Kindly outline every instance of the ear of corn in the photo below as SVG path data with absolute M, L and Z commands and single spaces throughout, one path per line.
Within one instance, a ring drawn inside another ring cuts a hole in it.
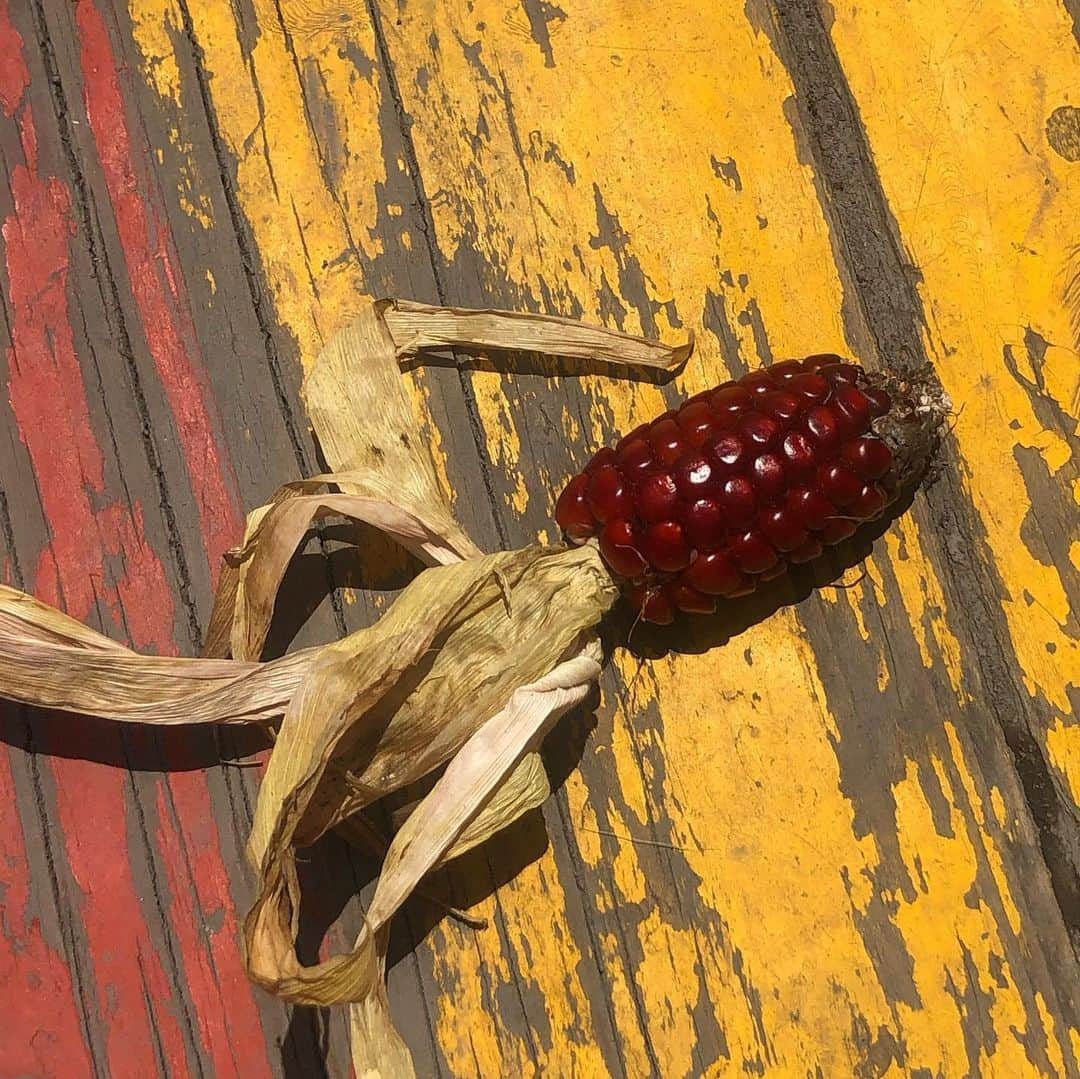
M 711 612 L 718 598 L 738 597 L 850 536 L 860 524 L 880 516 L 911 475 L 925 467 L 947 406 L 925 375 L 870 374 L 832 354 L 785 361 L 701 393 L 596 453 L 583 472 L 566 485 L 557 502 L 556 519 L 567 536 L 578 544 L 595 538 L 608 568 L 626 582 L 630 598 L 644 620 L 670 623 L 676 611 Z

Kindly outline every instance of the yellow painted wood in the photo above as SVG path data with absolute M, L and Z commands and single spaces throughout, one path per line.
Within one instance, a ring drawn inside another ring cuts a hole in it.
M 1065 6 L 1053 0 L 994 0 L 974 6 L 958 0 L 872 5 L 836 2 L 833 35 L 904 244 L 923 275 L 920 287 L 928 315 L 926 339 L 933 361 L 960 411 L 955 432 L 969 468 L 968 482 L 1006 591 L 1001 602 L 1030 694 L 1044 703 L 1046 755 L 1080 800 L 1080 724 L 1074 710 L 1080 677 L 1076 584 L 1080 552 L 1076 447 L 1080 409 L 1080 264 L 1075 241 L 1080 194 L 1080 167 L 1050 120 L 1080 108 L 1080 50 Z M 1046 478 L 1044 490 L 1032 489 L 1016 458 L 1025 449 L 1032 449 Z M 1019 377 L 1009 377 L 1007 351 L 1014 360 Z M 1056 410 L 1062 423 L 1046 422 Z M 892 46 L 902 36 L 904 50 Z
M 388 33 L 427 188 L 453 193 L 435 204 L 440 247 L 452 259 L 458 246 L 469 243 L 526 295 L 572 294 L 597 315 L 605 279 L 615 291 L 632 255 L 653 300 L 675 299 L 684 323 L 701 323 L 707 286 L 724 295 L 735 313 L 755 301 L 775 351 L 789 355 L 844 346 L 837 317 L 843 300 L 820 208 L 782 110 L 792 87 L 766 41 L 733 11 L 702 24 L 695 5 L 562 5 L 568 17 L 557 39 L 558 64 L 550 68 L 510 4 L 482 3 L 388 21 Z M 675 836 L 694 837 L 686 857 L 760 992 L 764 1040 L 739 990 L 720 936 L 703 927 L 657 933 L 649 922 L 638 928 L 645 959 L 638 976 L 648 987 L 647 1033 L 673 1075 L 693 1073 L 690 989 L 673 957 L 698 956 L 735 1060 L 764 1056 L 783 1068 L 814 1059 L 830 1074 L 853 1067 L 861 1050 L 850 1042 L 851 1012 L 861 1013 L 872 1031 L 894 1031 L 907 1045 L 907 1066 L 962 1071 L 964 1021 L 950 1001 L 946 982 L 970 960 L 985 972 L 1001 928 L 985 905 L 967 901 L 984 839 L 977 834 L 981 809 L 944 839 L 933 824 L 915 764 L 894 791 L 903 857 L 930 867 L 926 893 L 909 903 L 899 896 L 894 920 L 911 955 L 922 1007 L 899 1004 L 879 985 L 858 924 L 859 909 L 870 902 L 877 854 L 872 838 L 857 837 L 830 748 L 829 707 L 797 619 L 788 614 L 750 631 L 746 645 L 763 660 L 749 669 L 736 648 L 654 665 L 645 684 L 666 722 L 661 748 L 669 776 L 659 803 L 647 806 L 637 761 L 616 716 L 613 746 L 603 748 L 632 812 L 618 820 L 624 833 L 639 833 L 648 816 L 672 819 Z M 943 613 L 924 617 L 939 591 L 933 567 L 918 559 L 918 531 L 908 522 L 906 559 L 900 561 L 901 594 L 917 625 L 929 623 L 959 696 L 962 664 Z M 595 425 L 625 429 L 662 408 L 653 390 L 596 384 Z M 1031 1023 L 1015 993 L 997 991 L 989 1020 L 1002 1032 L 994 1066 L 1024 1071 L 1025 1051 L 1007 1031 Z M 717 342 L 706 335 L 683 385 L 692 391 L 722 376 Z M 638 901 L 645 886 L 633 848 L 621 849 L 613 901 Z M 612 251 L 596 243 L 598 198 L 632 242 L 630 251 Z M 958 727 L 949 727 L 952 763 L 961 778 L 971 769 Z M 485 412 L 490 437 L 514 444 L 500 405 Z M 745 356 L 758 363 L 752 333 L 732 317 Z M 1006 873 L 997 881 L 1007 920 L 1015 921 Z M 453 1000 L 443 1002 L 443 1032 L 459 1021 Z M 742 191 L 713 162 L 735 160 Z M 422 69 L 439 85 L 436 94 L 416 91 Z M 570 805 L 585 802 L 585 792 L 572 783 Z M 622 658 L 624 676 L 632 681 L 636 663 Z M 1050 1024 L 1048 1042 L 1071 1036 Z M 841 869 L 858 884 L 846 896 Z M 630 311 L 629 328 L 647 329 Z M 502 400 L 493 389 L 480 402 Z
M 629 1075 L 849 1074 L 1066 1075 L 1080 1051 L 1071 1008 L 1050 972 L 1075 966 L 1027 931 L 1046 881 L 1022 859 L 1034 843 L 1029 817 L 1001 746 L 971 736 L 979 712 L 966 687 L 967 667 L 918 515 L 896 525 L 876 549 L 866 581 L 755 625 L 726 646 L 652 660 L 618 649 L 595 731 L 549 822 L 568 831 L 575 873 L 554 844 L 476 910 L 499 928 L 478 934 L 444 922 L 427 937 L 420 956 L 442 991 L 431 1005 L 438 1049 L 452 1075 L 608 1075 L 615 1043 Z M 810 167 L 800 160 L 784 106 L 794 90 L 788 73 L 740 5 L 722 5 L 703 20 L 699 2 L 563 2 L 538 33 L 523 6 L 506 0 L 378 5 L 382 33 L 431 213 L 430 237 L 404 227 L 405 205 L 386 199 L 386 185 L 414 168 L 386 130 L 397 115 L 367 5 L 340 0 L 254 0 L 255 24 L 227 0 L 188 5 L 223 146 L 236 164 L 235 194 L 255 244 L 273 314 L 302 360 L 376 287 L 369 274 L 391 238 L 421 264 L 436 250 L 447 282 L 470 298 L 553 308 L 668 338 L 695 327 L 700 350 L 678 385 L 690 392 L 727 376 L 728 365 L 825 350 L 860 351 L 840 320 L 845 298 Z M 1023 508 L 995 503 L 995 468 L 1012 468 L 1007 442 L 987 433 L 996 408 L 1028 425 L 1020 435 L 1061 467 L 1060 438 L 1035 434 L 1025 396 L 1012 390 L 986 340 L 991 306 L 963 307 L 954 262 L 979 263 L 935 202 L 964 187 L 954 163 L 922 198 L 917 220 L 936 223 L 918 254 L 935 319 L 983 338 L 956 338 L 991 372 L 982 403 L 963 413 L 960 433 L 973 489 L 1002 574 L 1018 596 L 1029 568 L 1046 614 L 1022 635 L 1018 599 L 1008 611 L 1029 678 L 1060 706 L 1067 668 L 1031 642 L 1063 640 L 1060 585 L 1016 543 Z M 538 397 L 576 455 L 665 408 L 659 388 L 586 377 L 583 411 L 572 391 L 479 371 L 469 374 L 509 519 L 526 516 L 517 540 L 556 535 L 544 522 L 571 458 L 544 450 L 517 387 Z M 167 58 L 183 21 L 172 0 L 129 0 L 146 81 L 175 106 L 186 94 Z M 882 725 L 879 744 L 847 748 L 878 691 L 900 709 L 906 696 L 935 702 L 933 742 L 907 739 L 897 723 Z M 958 400 L 983 369 L 934 345 Z M 905 85 L 895 56 L 895 91 L 871 140 L 907 168 L 885 130 Z M 941 111 L 926 102 L 910 109 L 910 130 L 942 124 Z M 916 661 L 897 670 L 885 626 L 906 640 Z M 838 10 L 846 60 L 863 14 Z M 983 296 L 1022 287 L 996 265 Z M 899 32 L 885 22 L 868 31 L 884 56 Z M 1055 360 L 1052 392 L 1065 400 L 1070 383 Z M 1022 343 L 1014 309 L 995 325 Z M 860 751 L 878 790 L 850 771 Z M 1048 341 L 1070 341 L 1057 322 L 1041 321 Z M 861 680 L 837 675 L 838 646 Z M 447 431 L 432 427 L 448 476 Z M 891 774 L 871 771 L 874 754 L 896 762 Z M 859 86 L 864 115 L 880 90 Z M 990 135 L 975 169 L 990 165 Z M 993 202 L 984 229 L 1006 211 Z M 958 135 L 943 125 L 934 147 Z

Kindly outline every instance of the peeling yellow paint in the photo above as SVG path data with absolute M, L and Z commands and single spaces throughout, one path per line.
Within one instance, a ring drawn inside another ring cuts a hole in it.
M 173 0 L 165 0 L 159 4 L 133 5 L 131 10 L 133 38 L 143 57 L 142 70 L 150 85 L 160 97 L 175 107 L 181 107 L 183 81 L 174 48 L 176 38 L 183 35 L 182 15 Z M 182 210 L 207 231 L 213 227 L 212 205 L 193 170 L 195 166 L 192 143 L 182 137 L 174 127 L 169 133 L 169 141 L 176 151 L 179 164 L 176 177 L 179 182 L 179 203 Z M 163 148 L 157 147 L 156 154 L 159 164 L 164 161 Z
M 1080 805 L 1080 734 L 1076 717 L 1068 722 L 1058 715 L 1046 731 L 1046 744 L 1050 762 L 1061 775 L 1071 791 L 1074 800 Z
M 1050 430 L 1036 408 L 1056 408 L 1075 420 L 1078 402 L 1077 341 L 1066 292 L 1075 273 L 1075 227 L 1080 171 L 1052 149 L 1046 135 L 1047 116 L 1059 105 L 1074 100 L 1080 76 L 1080 52 L 1064 5 L 1047 0 L 1018 5 L 1009 0 L 988 0 L 974 8 L 965 0 L 917 0 L 904 6 L 835 2 L 832 36 L 859 107 L 881 179 L 905 244 L 921 274 L 921 289 L 928 316 L 927 345 L 959 412 L 955 432 L 970 473 L 970 493 L 987 530 L 990 548 L 1008 595 L 1001 601 L 1029 692 L 1062 711 L 1069 710 L 1067 687 L 1080 667 L 1080 646 L 1065 628 L 1070 606 L 1059 572 L 1025 544 L 1025 524 L 1037 493 L 1027 490 L 1015 453 L 1019 447 L 1036 447 L 1053 478 L 1072 457 L 1063 431 Z M 1039 511 L 1075 522 L 1079 514 L 1064 489 L 1057 505 L 1040 504 Z M 1036 358 L 1043 348 L 1041 385 L 1037 384 Z
M 952 723 L 945 723 L 945 731 L 951 751 L 951 759 L 957 771 L 973 817 L 981 833 L 986 833 L 986 802 L 976 787 L 974 778 L 968 765 L 968 754 L 961 743 L 956 726 Z M 1013 898 L 1001 852 L 996 846 L 984 844 L 985 855 L 997 888 L 997 896 L 1001 903 L 1013 933 L 1018 935 L 1021 930 L 1021 917 Z
M 900 836 L 920 836 L 917 850 L 902 839 L 902 850 L 910 877 L 918 886 L 911 900 L 898 893 L 891 897 L 897 907 L 895 919 L 913 958 L 913 976 L 920 1002 L 918 1010 L 901 1001 L 897 1007 L 903 1018 L 910 1067 L 917 1064 L 947 1075 L 979 1071 L 979 1061 L 969 1060 L 965 1050 L 964 1029 L 966 1020 L 957 1001 L 970 987 L 991 999 L 988 1009 L 997 1037 L 993 1060 L 995 1075 L 1032 1075 L 1021 1039 L 1028 1024 L 1042 1019 L 1027 1013 L 1017 987 L 1018 973 L 1002 965 L 1004 986 L 990 980 L 989 955 L 1002 956 L 1001 933 L 984 901 L 956 905 L 945 897 L 974 893 L 979 857 L 966 816 L 957 806 L 946 762 L 935 759 L 932 764 L 949 807 L 950 836 L 938 833 L 917 764 L 909 761 L 906 777 L 894 787 Z M 941 953 L 946 938 L 961 940 L 964 952 L 943 962 L 926 962 L 924 956 Z M 933 1025 L 918 1021 L 930 1013 L 936 1018 Z
M 1003 831 L 1011 835 L 1014 831 L 1014 820 L 1010 818 L 1000 788 L 993 786 L 990 791 L 991 807 L 998 826 Z
M 635 1002 L 619 961 L 620 944 L 613 934 L 605 934 L 600 942 L 606 970 L 611 972 L 610 1003 L 617 1028 L 621 1033 L 626 1032 L 619 1046 L 629 1075 L 642 1076 L 649 1075 L 652 1068 L 644 1038 L 637 1021 Z
M 928 627 L 938 653 L 943 661 L 954 691 L 962 701 L 971 700 L 964 686 L 964 663 L 959 642 L 949 627 L 947 605 L 935 569 L 925 557 L 916 521 L 910 516 L 899 519 L 884 538 L 891 565 L 912 630 L 918 642 L 923 663 L 927 669 L 934 667 L 935 660 L 929 646 Z

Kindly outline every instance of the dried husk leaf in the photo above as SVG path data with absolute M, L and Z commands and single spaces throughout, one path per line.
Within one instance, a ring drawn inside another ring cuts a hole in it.
M 389 920 L 426 873 L 483 841 L 546 799 L 550 785 L 536 746 L 557 717 L 582 700 L 600 671 L 595 627 L 618 593 L 593 544 L 571 550 L 536 547 L 484 556 L 454 519 L 402 385 L 399 362 L 427 349 L 538 351 L 629 366 L 676 370 L 690 354 L 693 342 L 676 349 L 568 320 L 504 312 L 442 309 L 399 301 L 380 301 L 331 339 L 307 377 L 302 391 L 331 473 L 287 484 L 248 517 L 244 539 L 222 568 L 202 659 L 142 657 L 17 590 L 0 589 L 0 694 L 27 703 L 138 722 L 264 722 L 285 714 L 260 790 L 248 854 L 259 875 L 256 901 L 245 922 L 248 969 L 253 979 L 288 1000 L 315 1005 L 350 1002 L 357 1075 L 411 1076 L 409 1053 L 390 1022 L 383 978 Z M 375 625 L 328 645 L 259 664 L 285 569 L 314 522 L 331 513 L 380 527 L 429 564 Z M 300 897 L 295 854 L 335 826 L 360 827 L 359 810 L 444 768 L 431 789 L 408 813 L 389 846 L 364 927 L 352 952 L 304 968 L 295 953 Z
M 412 1075 L 408 1053 L 389 1020 L 383 982 L 387 923 L 427 871 L 503 828 L 547 795 L 547 781 L 534 746 L 549 722 L 581 700 L 600 671 L 597 645 L 580 646 L 615 598 L 617 592 L 593 547 L 556 551 L 535 547 L 427 570 L 412 583 L 377 624 L 325 649 L 286 714 L 261 790 L 248 855 L 260 871 L 259 895 L 244 924 L 249 973 L 261 985 L 290 1001 L 315 1005 L 354 1002 L 354 1051 L 358 1074 Z M 364 932 L 353 951 L 305 968 L 294 952 L 300 894 L 295 851 L 382 795 L 416 781 L 448 760 L 447 769 L 397 833 L 388 851 Z
M 25 704 L 130 722 L 157 724 L 246 723 L 267 721 L 280 717 L 317 656 L 318 649 L 305 649 L 268 664 L 140 655 L 21 591 L 0 585 L 0 695 Z
M 428 443 L 419 430 L 406 394 L 391 338 L 381 317 L 384 304 L 369 304 L 351 323 L 332 336 L 305 380 L 302 391 L 324 454 L 335 472 L 282 485 L 269 502 L 249 513 L 243 543 L 226 556 L 202 655 L 258 660 L 265 644 L 279 588 L 288 564 L 312 524 L 323 515 L 339 514 L 380 527 L 427 564 L 446 564 L 482 553 L 455 520 L 437 478 Z M 329 495 L 316 493 L 333 486 L 338 491 Z
M 602 362 L 624 367 L 649 368 L 675 373 L 684 365 L 694 350 L 692 332 L 685 344 L 675 347 L 572 320 L 553 316 L 508 311 L 436 307 L 400 299 L 380 300 L 379 312 L 393 340 L 399 360 L 409 359 L 426 350 L 452 349 L 468 353 L 495 351 L 532 352 Z
M 418 429 L 394 353 L 394 343 L 381 317 L 381 305 L 371 304 L 357 318 L 331 338 L 306 377 L 301 391 L 324 454 L 333 472 L 333 482 L 345 493 L 376 500 L 406 511 L 461 558 L 471 558 L 482 553 L 455 520 L 437 478 L 427 440 Z
M 286 712 L 261 788 L 248 852 L 253 865 L 261 867 L 272 844 L 309 845 L 339 820 L 389 793 L 415 782 L 448 760 L 487 718 L 501 708 L 515 688 L 540 678 L 562 660 L 579 635 L 597 624 L 618 593 L 593 546 L 566 550 L 533 547 L 424 571 L 405 589 L 379 622 L 323 649 Z
M 488 720 L 456 755 L 436 785 L 396 835 L 387 854 L 379 881 L 353 952 L 364 992 L 352 1005 L 350 1018 L 354 1069 L 358 1076 L 388 1077 L 413 1075 L 411 1058 L 391 1020 L 384 984 L 389 921 L 426 874 L 473 844 L 465 840 L 493 833 L 510 821 L 476 827 L 481 818 L 493 819 L 497 801 L 536 753 L 527 748 L 537 744 L 559 716 L 582 702 L 600 672 L 600 646 L 595 639 L 537 682 L 517 689 L 504 709 Z
M 458 552 L 446 544 L 430 525 L 404 508 L 374 498 L 342 493 L 312 493 L 324 487 L 348 485 L 355 474 L 317 476 L 282 486 L 268 505 L 249 516 L 244 544 L 227 555 L 228 564 L 238 570 L 234 594 L 231 599 L 233 613 L 229 642 L 230 655 L 238 659 L 259 659 L 271 625 L 277 593 L 290 562 L 314 522 L 326 516 L 337 515 L 374 526 L 389 535 L 428 565 L 449 564 L 462 560 Z

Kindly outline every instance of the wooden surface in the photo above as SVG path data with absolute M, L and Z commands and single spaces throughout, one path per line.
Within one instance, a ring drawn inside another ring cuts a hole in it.
M 438 878 L 433 889 L 492 922 L 475 933 L 418 900 L 402 917 L 390 980 L 393 1008 L 423 1076 L 1080 1076 L 1080 729 L 1077 725 L 1077 415 L 1080 404 L 1080 11 L 1073 0 L 701 3 L 590 0 L 0 0 L 0 427 L 0 514 L 5 578 L 143 650 L 188 654 L 198 649 L 220 553 L 238 537 L 243 515 L 283 481 L 321 469 L 297 388 L 320 343 L 369 295 L 549 311 L 675 340 L 694 328 L 699 352 L 673 388 L 585 377 L 556 381 L 536 362 L 514 375 L 433 367 L 410 377 L 459 517 L 484 547 L 553 539 L 552 492 L 601 441 L 712 382 L 779 357 L 836 349 L 872 364 L 933 362 L 960 411 L 937 483 L 880 539 L 850 588 L 775 592 L 717 618 L 616 646 L 596 712 L 563 724 L 547 756 L 559 790 L 543 811 Z M 152 734 L 5 707 L 0 721 L 0 1076 L 344 1076 L 350 1071 L 343 1015 L 290 1011 L 246 984 L 236 930 L 252 889 L 242 858 L 258 773 L 222 762 L 258 747 L 242 735 Z M 295 568 L 296 595 L 340 585 L 311 615 L 298 640 L 325 640 L 374 616 L 414 567 L 382 546 L 362 573 L 341 557 L 331 529 Z M 331 945 L 350 939 L 370 866 L 331 843 L 309 862 L 308 954 L 342 908 Z

